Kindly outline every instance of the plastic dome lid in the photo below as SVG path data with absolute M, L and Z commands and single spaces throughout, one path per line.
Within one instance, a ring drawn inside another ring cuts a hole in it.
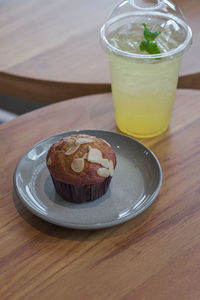
M 116 54 L 136 58 L 162 58 L 176 55 L 182 53 L 191 46 L 192 38 L 192 32 L 181 10 L 170 0 L 124 0 L 115 7 L 106 22 L 101 28 L 100 35 L 103 43 L 107 49 Z M 124 40 L 123 43 L 132 34 L 137 31 L 137 38 L 134 44 L 135 44 L 136 48 L 139 43 L 138 35 L 140 35 L 140 42 L 144 36 L 143 34 L 144 30 L 143 23 L 161 33 L 158 39 L 158 42 L 162 51 L 158 54 L 147 54 L 140 51 L 136 51 L 133 47 L 124 44 L 116 43 L 113 38 L 118 34 L 118 40 Z

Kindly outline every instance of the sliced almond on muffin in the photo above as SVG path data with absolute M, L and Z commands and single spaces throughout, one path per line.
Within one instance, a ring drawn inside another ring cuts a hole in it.
M 97 170 L 97 174 L 101 177 L 102 177 L 106 178 L 110 176 L 110 173 L 108 169 L 104 168 L 100 168 Z
M 75 158 L 77 159 L 73 159 L 71 166 L 72 170 L 77 173 L 81 172 L 84 168 L 84 159 L 82 158 Z

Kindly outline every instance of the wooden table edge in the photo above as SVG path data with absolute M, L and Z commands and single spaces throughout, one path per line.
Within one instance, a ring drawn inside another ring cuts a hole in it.
M 5 72 L 0 72 L 0 93 L 10 96 L 16 97 L 43 103 L 53 103 L 73 98 L 82 96 L 102 93 L 106 93 L 111 91 L 111 83 L 92 83 L 76 82 L 54 81 L 20 76 Z M 192 89 L 200 89 L 200 73 L 191 74 L 185 75 L 179 77 L 178 84 L 177 88 Z

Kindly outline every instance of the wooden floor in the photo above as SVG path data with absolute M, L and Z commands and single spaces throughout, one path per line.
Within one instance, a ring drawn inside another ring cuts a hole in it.
M 3 122 L 7 122 L 17 117 L 17 115 L 9 112 L 5 110 L 0 109 L 0 124 L 5 123 Z

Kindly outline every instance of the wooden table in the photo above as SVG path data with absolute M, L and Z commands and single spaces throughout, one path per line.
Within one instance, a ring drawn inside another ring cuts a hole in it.
M 1 0 L 0 6 L 0 92 L 11 96 L 15 96 L 27 99 L 50 103 L 60 100 L 93 93 L 106 92 L 110 90 L 110 80 L 107 56 L 100 44 L 99 37 L 99 32 L 100 28 L 113 8 L 119 1 L 117 0 L 84 0 L 84 6 L 82 0 L 58 0 L 54 1 L 44 0 L 11 0 L 9 1 Z M 200 68 L 199 53 L 200 24 L 199 20 L 200 10 L 199 0 L 175 0 L 174 2 L 182 8 L 194 32 L 194 36 L 192 49 L 188 52 L 184 58 L 181 71 L 181 75 L 189 74 L 199 72 Z
M 31 214 L 13 194 L 13 174 L 16 165 L 21 156 L 31 147 L 40 140 L 61 132 L 76 129 L 103 129 L 115 131 L 116 129 L 113 117 L 113 108 L 110 94 L 103 94 L 75 99 L 54 104 L 27 114 L 0 126 L 0 206 L 0 300 L 19 299 L 68 299 L 73 300 L 82 299 L 97 300 L 108 299 L 189 300 L 195 300 L 200 299 L 200 288 L 199 284 L 200 272 L 200 174 L 199 170 L 200 162 L 200 92 L 188 90 L 178 90 L 170 129 L 162 135 L 152 139 L 140 140 L 146 145 L 152 149 L 160 161 L 163 171 L 163 185 L 160 193 L 154 204 L 138 217 L 120 225 L 102 230 L 86 231 L 67 229 L 50 224 Z

